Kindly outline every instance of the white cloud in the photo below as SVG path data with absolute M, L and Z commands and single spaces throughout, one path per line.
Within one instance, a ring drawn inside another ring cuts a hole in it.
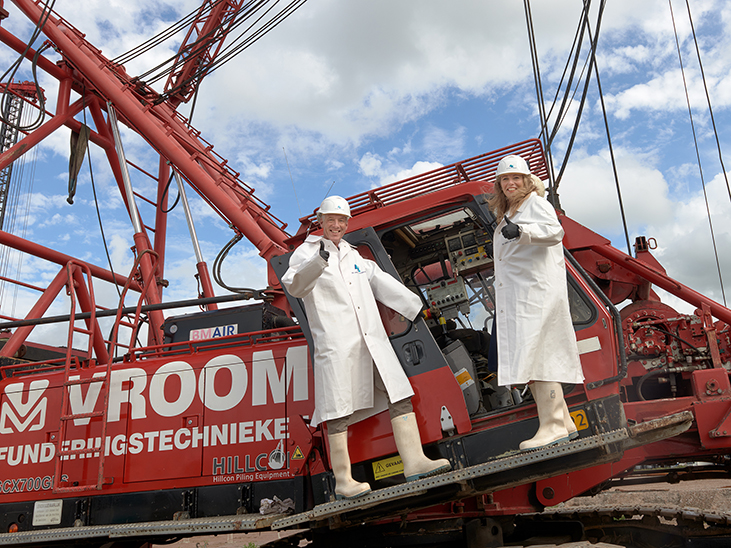
M 370 152 L 368 152 L 363 156 L 359 162 L 359 167 L 361 172 L 366 176 L 371 177 L 379 175 L 382 170 L 382 162 L 377 156 Z
M 599 232 L 621 229 L 621 217 L 617 187 L 608 153 L 606 151 L 601 155 L 586 156 L 573 159 L 563 177 L 558 189 L 562 205 L 569 216 Z M 627 151 L 615 150 L 622 201 L 629 229 L 633 232 L 647 225 L 665 222 L 673 216 L 673 205 L 668 195 L 668 186 L 661 172 L 654 166 L 651 158 L 637 154 L 631 154 Z
M 444 164 L 535 136 L 538 132 L 536 100 L 522 3 L 466 0 L 448 5 L 439 0 L 346 2 L 320 0 L 307 3 L 272 32 L 204 80 L 193 121 L 203 135 L 280 218 L 298 219 L 291 190 L 294 183 L 304 214 L 314 209 L 328 190 L 346 196 L 440 167 Z M 657 255 L 673 275 L 715 296 L 718 292 L 709 232 L 685 115 L 686 103 L 666 1 L 615 0 L 607 5 L 599 39 L 598 65 L 602 78 L 630 238 L 642 234 L 658 239 Z M 42 170 L 28 216 L 36 239 L 106 265 L 101 248 L 86 159 L 74 208 L 65 203 L 69 130 L 63 129 L 45 140 L 37 151 Z M 574 150 L 559 190 L 566 213 L 598 232 L 611 234 L 623 249 L 621 220 L 594 76 Z M 198 6 L 198 1 L 90 1 L 60 4 L 55 7 L 109 58 L 121 54 Z M 692 4 L 709 88 L 724 144 L 728 141 L 728 108 L 731 104 L 730 7 L 725 1 L 700 0 Z M 562 73 L 581 10 L 574 0 L 531 3 L 547 106 Z M 91 146 L 96 189 L 115 270 L 126 276 L 132 264 L 131 225 L 103 151 Z M 180 206 L 169 215 L 166 298 L 188 298 L 195 290 L 191 246 Z M 674 4 L 703 158 L 712 156 L 710 122 L 704 113 L 705 91 L 694 65 L 690 28 L 679 3 Z M 233 233 L 209 205 L 192 191 L 187 193 L 208 265 Z M 243 242 L 225 265 L 224 278 L 234 285 L 263 286 L 266 266 L 252 246 Z M 725 220 L 730 213 L 720 180 L 710 172 L 709 192 L 724 273 L 730 269 L 723 252 L 730 247 Z M 154 175 L 158 160 L 140 137 L 123 126 L 122 137 L 128 158 Z M 139 74 L 175 53 L 181 34 L 174 41 L 127 65 L 128 74 Z M 30 35 L 31 26 L 13 5 L 7 5 L 12 14 L 2 25 L 22 36 Z M 156 183 L 132 168 L 134 189 L 155 202 Z M 567 130 L 561 132 L 552 146 L 558 164 L 568 144 Z M 51 111 L 56 109 L 57 82 L 43 77 Z M 563 128 L 571 128 L 578 109 L 579 95 L 573 97 Z M 40 284 L 58 271 L 46 265 L 31 274 Z M 139 201 L 147 224 L 152 227 L 156 207 Z M 14 56 L 0 48 L 0 61 L 9 64 Z M 187 116 L 191 105 L 183 105 L 179 111 Z
M 398 168 L 396 164 L 389 162 L 384 166 L 384 160 L 373 153 L 366 153 L 361 160 L 359 164 L 361 173 L 375 181 L 370 187 L 375 188 L 414 176 L 443 166 L 441 163 L 420 161 L 415 163 L 411 168 L 402 169 Z
M 657 254 L 670 273 L 672 272 L 680 281 L 700 292 L 721 300 L 719 273 L 726 286 L 731 282 L 731 256 L 727 253 L 731 246 L 731 226 L 725 221 L 731 217 L 731 204 L 723 174 L 719 174 L 706 185 L 708 208 L 701 189 L 696 188 L 689 200 L 675 203 L 673 219 L 663 224 L 657 224 L 650 228 L 657 237 L 659 246 Z M 716 265 L 716 252 L 720 263 Z M 715 251 L 713 244 L 715 237 Z M 713 238 L 711 231 L 713 225 Z

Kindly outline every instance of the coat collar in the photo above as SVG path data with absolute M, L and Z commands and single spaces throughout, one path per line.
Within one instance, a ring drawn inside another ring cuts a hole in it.
M 341 256 L 344 255 L 354 248 L 343 238 L 340 243 L 339 248 Z M 305 243 L 313 244 L 317 244 L 325 238 L 321 235 L 316 235 L 310 234 L 305 238 Z
M 516 214 L 519 213 L 523 212 L 529 200 L 531 200 L 533 196 L 538 197 L 538 195 L 534 190 L 523 202 L 518 208 L 516 211 Z

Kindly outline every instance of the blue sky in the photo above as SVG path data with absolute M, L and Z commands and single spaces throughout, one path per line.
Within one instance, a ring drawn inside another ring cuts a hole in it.
M 410 175 L 538 136 L 539 119 L 522 1 L 311 0 L 269 34 L 204 80 L 192 122 L 280 219 L 296 232 L 299 217 L 312 212 L 328 192 L 348 196 Z M 640 234 L 657 239 L 656 255 L 674 278 L 717 300 L 722 299 L 668 2 L 663 0 L 608 1 L 599 40 L 598 64 L 631 240 Z M 94 206 L 88 164 L 83 167 L 75 205 L 65 203 L 69 133 L 63 129 L 39 146 L 32 189 L 26 186 L 31 206 L 18 223 L 28 222 L 27 238 L 104 266 L 106 262 Z M 594 79 L 575 144 L 559 190 L 565 212 L 626 250 L 596 83 Z M 197 7 L 195 0 L 56 1 L 55 9 L 110 58 L 125 52 Z M 721 168 L 684 1 L 672 0 L 724 280 L 731 280 L 731 202 Z M 715 0 L 689 0 L 723 154 L 729 149 L 731 112 L 731 3 Z M 578 0 L 533 1 L 534 26 L 546 101 L 552 100 L 571 45 L 583 2 Z M 101 153 L 96 149 L 91 157 L 107 242 L 118 270 L 128 272 L 132 231 Z M 168 240 L 167 299 L 190 298 L 195 292 L 193 251 L 180 207 L 173 212 Z M 254 247 L 243 242 L 234 249 L 224 267 L 224 279 L 232 285 L 264 287 L 266 266 Z M 203 252 L 209 265 L 232 234 L 223 222 L 190 192 Z M 125 130 L 123 137 L 128 158 L 155 171 L 157 162 L 134 134 Z M 173 41 L 126 66 L 129 74 L 139 74 L 176 50 L 179 42 Z M 5 3 L 11 16 L 1 24 L 25 40 L 33 28 L 13 4 Z M 554 146 L 554 159 L 562 163 L 576 109 L 575 101 Z M 25 259 L 23 274 L 43 286 L 55 272 Z M 55 110 L 56 82 L 42 75 L 51 111 Z M 0 50 L 0 63 L 7 67 L 16 56 L 5 47 Z M 148 183 L 134 174 L 136 188 L 144 191 Z M 30 79 L 27 63 L 18 79 Z M 191 105 L 179 108 L 187 116 Z

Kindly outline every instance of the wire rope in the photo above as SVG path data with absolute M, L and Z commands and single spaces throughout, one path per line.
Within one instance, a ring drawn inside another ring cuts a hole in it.
M 632 249 L 630 241 L 622 195 L 610 131 L 608 117 L 603 95 L 598 67 L 595 61 L 593 65 L 603 117 L 614 178 L 622 222 L 628 253 L 632 257 Z M 592 56 L 596 55 L 599 31 L 603 12 L 606 5 L 606 0 L 600 2 L 599 14 L 597 18 L 597 29 L 593 38 L 591 28 L 587 26 L 587 30 L 592 46 Z
M 18 181 L 23 181 L 27 159 L 24 154 L 12 164 L 12 171 L 7 181 L 8 188 L 5 196 L 3 224 L 3 230 L 9 233 L 14 233 L 15 214 L 15 209 L 13 205 L 15 202 L 19 187 Z M 2 276 L 7 277 L 9 272 L 11 259 L 13 252 L 12 248 L 6 246 L 2 246 Z M 5 282 L 3 279 L 3 297 L 5 296 L 4 291 L 4 286 Z M 21 121 L 19 117 L 16 121 L 20 124 Z M 8 306 L 14 308 L 13 304 Z
M 530 5 L 530 0 L 524 0 L 524 4 L 529 41 L 530 51 L 537 97 L 538 110 L 541 130 L 544 140 L 544 147 L 547 157 L 549 179 L 548 190 L 548 197 L 554 207 L 559 207 L 554 187 L 555 176 L 553 170 L 553 165 L 551 149 L 548 142 L 547 120 L 545 107 L 543 99 L 543 94 L 537 48 L 532 19 L 532 15 Z
M 195 49 L 202 41 L 217 33 L 219 26 L 206 34 L 201 36 L 194 42 L 186 46 L 185 50 L 181 49 L 171 56 L 145 72 L 138 75 L 137 79 L 150 83 L 154 82 L 164 77 L 173 72 L 178 65 L 185 63 L 187 59 L 206 49 L 207 43 L 203 44 L 199 49 Z M 176 23 L 164 37 L 157 41 L 149 47 L 142 49 L 138 54 L 131 56 L 134 58 L 158 45 L 192 24 L 198 18 L 197 11 L 190 14 Z M 201 12 L 201 16 L 211 9 L 214 4 L 208 9 Z M 169 65 L 170 69 L 160 70 Z M 123 55 L 122 59 L 127 59 Z
M 151 84 L 167 76 L 188 59 L 195 56 L 209 47 L 207 40 L 218 32 L 222 25 L 219 26 L 205 34 L 198 37 L 196 41 L 181 48 L 177 53 L 145 72 L 140 74 L 137 78 L 145 81 Z M 246 15 L 237 23 L 233 23 L 231 28 L 235 28 L 250 16 L 253 2 L 249 2 L 237 10 L 237 14 L 247 9 Z M 258 4 L 265 3 L 270 0 L 258 0 Z M 162 70 L 161 69 L 169 65 L 169 68 Z M 258 6 L 252 9 L 257 10 Z M 229 19 L 235 18 L 235 15 L 230 18 Z
M 581 46 L 583 43 L 586 26 L 585 22 L 587 10 L 586 4 L 584 4 L 572 45 L 560 80 L 555 94 L 553 103 L 548 113 L 548 119 L 550 120 L 555 106 L 558 99 L 559 93 L 565 78 L 566 80 L 566 92 L 563 97 L 562 101 L 556 116 L 556 123 L 551 133 L 548 137 L 548 143 L 552 144 L 564 120 L 568 113 L 569 107 L 572 103 L 582 80 L 590 57 L 588 55 L 585 61 L 580 74 L 576 79 L 576 85 L 573 84 L 578 63 L 580 58 Z M 569 95 L 568 90 L 573 87 L 573 93 Z M 568 71 L 569 72 L 568 79 L 566 76 Z M 554 183 L 558 186 L 558 180 Z
M 718 132 L 717 130 L 706 79 L 701 58 L 700 50 L 693 20 L 688 0 L 686 0 L 687 11 L 692 32 L 699 65 L 700 72 L 703 84 L 715 138 L 718 152 L 719 160 L 730 200 L 731 200 L 731 188 L 724 164 Z
M 230 46 L 224 49 L 224 54 L 219 56 L 216 62 L 212 64 L 212 69 L 206 71 L 206 73 L 212 72 L 249 47 L 279 25 L 288 17 L 303 5 L 308 0 L 293 0 L 272 19 L 266 23 L 251 36 L 247 38 L 237 45 L 234 45 L 238 39 L 243 37 L 243 33 L 238 36 Z M 250 30 L 255 25 L 251 25 L 245 30 Z M 262 19 L 261 17 L 254 23 L 258 23 Z M 272 8 L 266 12 L 267 14 Z
M 585 60 L 580 73 L 577 79 L 577 82 L 573 89 L 568 105 L 570 105 L 574 103 L 576 95 L 580 88 L 580 83 L 584 81 L 585 75 L 587 71 L 589 63 L 589 56 Z M 559 130 L 569 113 L 569 108 L 567 107 L 560 112 L 560 117 L 557 115 L 557 121 L 553 132 L 549 139 L 549 143 L 553 144 L 553 142 L 556 137 Z M 588 85 L 589 79 L 587 79 L 585 85 Z M 556 181 L 556 186 L 558 186 L 559 180 Z
M 90 180 L 94 199 L 95 207 L 104 249 L 108 264 L 114 280 L 114 286 L 120 298 L 121 298 L 121 292 L 119 286 L 116 281 L 116 276 L 107 243 L 100 210 L 93 172 L 92 162 L 89 145 L 86 149 L 89 168 Z M 82 111 L 83 115 L 84 124 L 87 125 L 86 112 L 86 105 L 84 104 Z M 82 91 L 85 104 L 86 91 L 85 87 Z
M 33 155 L 28 163 L 30 167 L 30 173 L 26 179 L 27 182 L 24 202 L 20 208 L 20 201 L 23 194 L 19 189 L 17 197 L 18 208 L 17 206 L 15 216 L 17 219 L 17 211 L 21 211 L 23 223 L 19 234 L 21 238 L 25 239 L 27 233 L 31 215 L 32 198 L 35 180 L 35 172 L 37 164 L 38 152 L 37 147 L 34 147 Z M 20 279 L 25 255 L 25 253 L 18 253 L 18 259 L 15 272 L 16 279 Z M 18 297 L 19 286 L 15 283 L 13 295 L 13 305 L 10 314 L 15 315 Z
M 258 18 L 236 37 L 230 45 L 222 49 L 214 62 L 199 69 L 185 81 L 180 83 L 174 88 L 168 91 L 167 94 L 172 94 L 182 87 L 187 87 L 190 82 L 199 78 L 203 75 L 212 72 L 219 66 L 223 65 L 229 60 L 231 54 L 226 52 L 232 48 L 236 42 L 240 39 L 269 13 L 280 0 L 276 0 L 273 6 L 268 9 Z M 260 0 L 255 3 L 251 2 L 238 12 L 246 11 L 244 15 L 232 24 L 228 31 L 228 33 L 242 25 L 251 18 L 259 11 L 266 6 L 269 0 Z M 197 54 L 201 49 L 205 49 L 208 45 L 204 44 L 197 50 L 190 53 Z M 202 41 L 200 38 L 194 45 Z M 207 39 L 209 35 L 202 37 Z M 254 41 L 258 40 L 257 37 Z
M 724 306 L 726 306 L 726 298 L 720 263 L 708 197 L 703 172 L 700 154 L 692 111 L 683 61 L 672 5 L 672 0 L 668 0 L 678 55 L 688 111 L 700 176 L 711 237 L 714 254 Z
M 588 64 L 588 68 L 580 102 L 572 131 L 570 135 L 563 161 L 556 180 L 556 187 L 559 186 L 568 163 L 578 132 L 579 127 L 589 90 L 589 82 L 591 77 L 593 66 L 595 62 L 595 57 L 593 49 L 593 45 L 590 45 L 590 50 L 587 58 Z M 583 13 L 584 17 L 583 22 L 584 26 L 588 28 L 588 18 L 589 14 L 590 0 L 585 0 L 584 3 L 585 8 Z
M 9 180 L 7 181 L 8 189 L 4 204 L 5 212 L 3 231 L 25 238 L 29 224 L 32 194 L 38 150 L 35 146 L 31 151 L 19 158 L 13 163 L 13 167 Z M 24 258 L 24 253 L 15 251 L 7 246 L 1 246 L 0 260 L 2 276 L 8 277 L 12 266 L 14 279 L 20 279 Z M 14 316 L 17 304 L 19 288 L 18 284 L 13 284 L 12 289 L 6 293 L 7 282 L 3 279 L 0 291 L 0 298 L 3 302 L 3 307 L 9 310 L 9 315 Z M 24 109 L 21 102 L 21 110 L 16 126 L 21 126 L 29 122 L 32 115 Z M 20 223 L 20 230 L 15 229 Z
M 558 177 L 554 178 L 554 186 L 549 178 L 549 197 L 555 208 L 559 206 L 556 191 L 565 170 L 578 131 L 578 127 L 586 100 L 589 80 L 593 69 L 596 79 L 611 161 L 622 222 L 628 253 L 632 253 L 621 189 L 619 181 L 606 108 L 604 101 L 596 58 L 597 43 L 603 15 L 607 0 L 601 0 L 597 18 L 596 32 L 593 37 L 589 21 L 590 0 L 584 0 L 584 8 L 582 12 L 582 22 L 572 44 L 572 51 L 584 40 L 579 40 L 579 36 L 583 37 L 584 28 L 590 40 L 589 63 L 589 68 L 586 74 L 586 80 L 574 127 Z M 566 94 L 557 118 L 557 124 L 549 139 L 548 128 L 548 118 L 543 101 L 543 94 L 535 38 L 533 30 L 530 0 L 524 0 L 525 11 L 528 30 L 529 43 L 538 103 L 541 131 L 548 159 L 549 177 L 553 179 L 552 142 L 558 131 L 570 84 L 567 83 Z M 572 78 L 575 71 L 579 52 L 578 47 L 572 70 Z M 561 77 L 562 82 L 568 66 L 568 62 Z
M 43 44 L 34 54 L 31 67 L 32 69 L 33 80 L 38 98 L 39 104 L 39 114 L 35 121 L 26 126 L 15 125 L 3 118 L 2 113 L 6 112 L 7 100 L 13 100 L 12 94 L 7 90 L 26 55 L 31 49 L 33 44 L 41 33 L 44 26 L 51 14 L 55 0 L 48 0 L 44 3 L 39 20 L 34 29 L 28 41 L 24 50 L 0 77 L 0 82 L 7 80 L 8 83 L 4 91 L 0 92 L 2 99 L 0 102 L 0 121 L 15 128 L 19 131 L 26 132 L 32 131 L 41 126 L 45 118 L 45 101 L 43 93 L 39 85 L 36 68 L 38 59 L 43 51 L 51 46 L 49 44 Z
M 201 12 L 200 8 L 194 10 L 175 23 L 134 48 L 112 59 L 112 63 L 125 64 L 134 59 L 151 50 L 174 36 L 189 26 L 197 17 L 198 13 L 204 14 L 211 9 L 213 5 L 226 0 L 218 0 L 210 5 Z
M 225 64 L 267 34 L 304 4 L 307 0 L 293 0 L 284 8 L 267 21 L 250 36 L 244 38 L 245 34 L 253 29 L 279 2 L 278 0 L 234 39 L 233 43 L 221 50 L 216 58 L 212 63 L 203 66 L 193 73 L 187 80 L 180 82 L 174 87 L 164 93 L 162 97 L 168 97 L 189 86 L 190 82 L 200 79 L 204 76 L 210 74 Z M 169 68 L 156 74 L 150 71 L 138 77 L 151 84 L 158 81 L 170 74 L 184 59 L 182 58 Z M 228 32 L 242 25 L 251 18 L 267 4 L 268 0 L 264 0 L 256 3 L 255 7 L 248 10 L 244 16 L 232 24 Z M 205 50 L 208 46 L 204 43 L 196 49 L 192 47 L 186 58 Z M 193 45 L 200 44 L 211 35 L 209 34 L 198 39 Z

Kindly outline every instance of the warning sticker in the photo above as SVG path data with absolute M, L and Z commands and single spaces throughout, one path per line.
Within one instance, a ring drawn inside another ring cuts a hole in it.
M 301 460 L 305 458 L 304 455 L 299 446 L 296 446 L 295 450 L 292 456 L 291 455 L 291 460 Z
M 463 391 L 464 390 L 474 384 L 474 380 L 465 367 L 455 373 L 455 377 L 459 383 Z
M 400 474 L 403 474 L 403 464 L 400 456 L 396 456 L 381 460 L 372 463 L 374 475 L 374 479 L 378 480 L 393 476 Z

